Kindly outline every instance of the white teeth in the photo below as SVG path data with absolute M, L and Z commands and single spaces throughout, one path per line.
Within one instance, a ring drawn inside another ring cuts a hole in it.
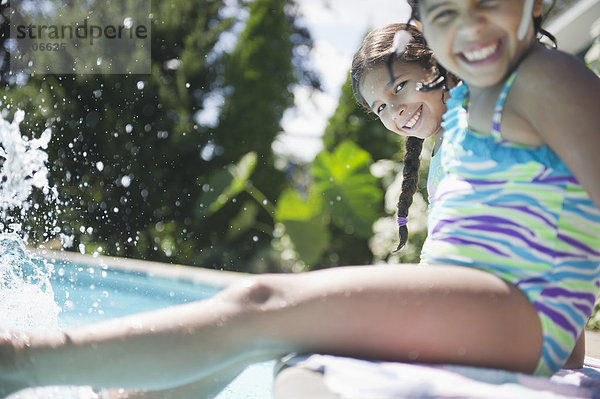
M 482 60 L 488 57 L 496 51 L 498 44 L 496 43 L 484 48 L 468 52 L 464 50 L 463 54 L 467 60 L 473 62 Z
M 408 128 L 409 129 L 413 127 L 419 119 L 421 115 L 421 109 L 419 108 L 418 112 L 415 113 L 411 118 L 404 126 L 404 128 Z

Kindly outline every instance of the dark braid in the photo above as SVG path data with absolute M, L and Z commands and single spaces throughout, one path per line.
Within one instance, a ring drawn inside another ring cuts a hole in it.
M 417 190 L 417 185 L 419 177 L 420 157 L 424 139 L 415 137 L 407 137 L 405 145 L 405 154 L 403 168 L 403 175 L 402 188 L 397 207 L 398 209 L 398 217 L 406 218 L 410 207 L 413 201 L 413 197 Z M 408 232 L 406 224 L 399 227 L 399 233 L 400 241 L 395 251 L 402 249 L 406 244 L 408 237 Z

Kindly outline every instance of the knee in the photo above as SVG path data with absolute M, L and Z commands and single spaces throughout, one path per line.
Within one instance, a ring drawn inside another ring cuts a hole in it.
M 274 281 L 276 278 L 265 275 L 251 277 L 233 285 L 225 289 L 219 294 L 221 298 L 227 301 L 241 309 L 248 310 L 268 310 L 273 302 L 281 302 L 285 300 L 281 296 L 285 294 L 279 289 Z

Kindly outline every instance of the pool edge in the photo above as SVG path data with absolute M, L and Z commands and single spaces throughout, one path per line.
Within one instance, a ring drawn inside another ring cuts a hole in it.
M 33 255 L 51 260 L 64 261 L 70 261 L 92 266 L 103 267 L 125 271 L 142 272 L 152 276 L 157 276 L 175 279 L 191 281 L 197 283 L 203 283 L 214 286 L 223 287 L 241 280 L 248 278 L 252 274 L 237 272 L 216 270 L 199 267 L 177 264 L 168 264 L 159 262 L 110 256 L 81 254 L 76 252 L 60 251 L 43 248 L 28 248 Z

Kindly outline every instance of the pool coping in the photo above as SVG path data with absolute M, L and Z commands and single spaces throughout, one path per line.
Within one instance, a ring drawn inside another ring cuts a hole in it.
M 77 252 L 61 251 L 41 247 L 37 248 L 29 248 L 32 254 L 52 261 L 70 261 L 96 267 L 106 267 L 123 271 L 140 272 L 145 273 L 151 276 L 156 276 L 189 281 L 196 283 L 202 283 L 219 287 L 224 287 L 233 283 L 246 279 L 253 275 L 248 273 L 209 269 L 200 267 L 177 264 L 172 264 L 129 258 L 100 255 L 81 254 Z

